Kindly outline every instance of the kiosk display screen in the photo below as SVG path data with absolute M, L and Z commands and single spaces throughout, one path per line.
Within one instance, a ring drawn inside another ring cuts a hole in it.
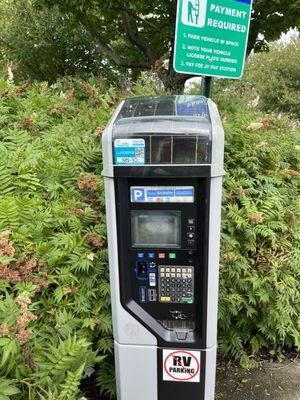
M 131 214 L 132 242 L 132 246 L 138 248 L 180 248 L 181 244 L 181 211 L 166 211 L 162 210 L 156 211 L 146 211 L 134 210 Z

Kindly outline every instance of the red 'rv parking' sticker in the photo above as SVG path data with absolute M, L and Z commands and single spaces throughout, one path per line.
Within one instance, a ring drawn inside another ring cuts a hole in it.
M 200 382 L 200 361 L 201 353 L 198 351 L 172 350 L 163 350 L 163 380 L 166 381 L 198 383 Z

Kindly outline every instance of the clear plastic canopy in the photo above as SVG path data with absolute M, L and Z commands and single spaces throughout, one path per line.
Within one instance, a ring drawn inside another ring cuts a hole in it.
M 206 98 L 202 96 L 183 96 L 149 97 L 142 97 L 127 99 L 122 107 L 113 127 L 113 140 L 118 139 L 130 139 L 137 138 L 145 140 L 146 164 L 208 164 L 211 160 L 211 124 L 207 102 Z

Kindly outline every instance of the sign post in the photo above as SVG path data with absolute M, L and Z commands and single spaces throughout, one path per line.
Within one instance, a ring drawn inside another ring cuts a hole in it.
M 248 38 L 251 13 L 252 0 L 178 0 L 177 17 L 175 43 L 174 68 L 176 72 L 194 75 L 202 75 L 214 77 L 229 78 L 237 79 L 242 77 L 244 67 Z

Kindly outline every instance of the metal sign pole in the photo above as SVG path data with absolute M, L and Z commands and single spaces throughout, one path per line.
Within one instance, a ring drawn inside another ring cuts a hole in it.
M 201 90 L 201 94 L 207 98 L 211 98 L 212 97 L 213 81 L 213 77 L 209 76 L 204 76 L 202 79 Z

